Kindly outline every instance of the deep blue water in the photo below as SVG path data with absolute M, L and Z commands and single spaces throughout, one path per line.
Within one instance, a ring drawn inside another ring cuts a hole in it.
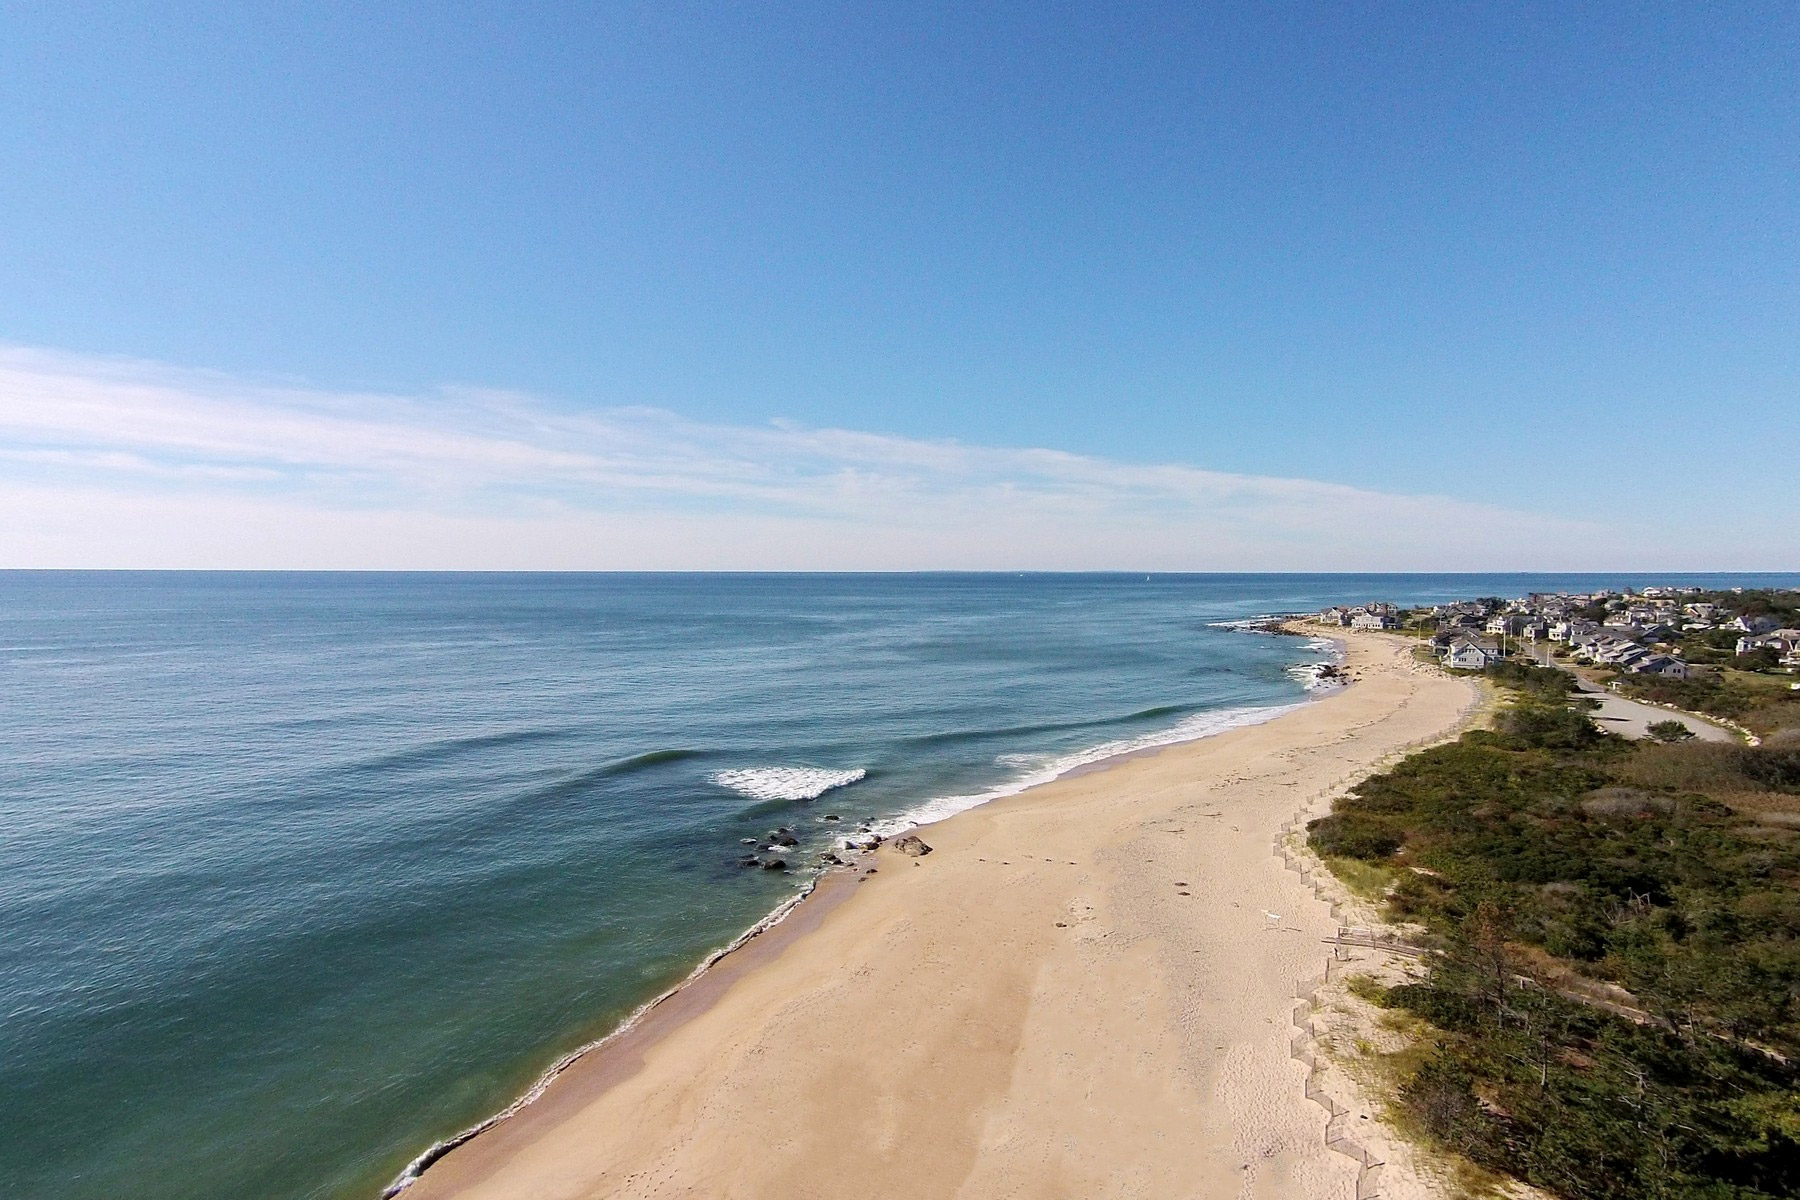
M 739 840 L 793 825 L 807 862 L 841 830 L 959 807 L 1110 749 L 1194 734 L 1306 698 L 1293 666 L 1320 656 L 1302 640 L 1232 632 L 1210 623 L 1373 597 L 1411 602 L 1678 578 L 1614 576 L 876 576 L 149 574 L 0 572 L 0 1191 L 12 1198 L 370 1197 L 424 1147 L 504 1105 L 558 1055 L 599 1035 L 802 886 L 805 876 L 738 869 Z M 864 777 L 808 801 L 794 797 L 860 772 Z

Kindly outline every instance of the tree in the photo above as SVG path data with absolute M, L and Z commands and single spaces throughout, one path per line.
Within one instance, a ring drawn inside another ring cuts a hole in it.
M 1775 669 L 1780 663 L 1780 653 L 1772 647 L 1759 647 L 1747 652 L 1735 655 L 1731 665 L 1737 669 L 1748 671 L 1767 671 Z
M 1650 723 L 1647 727 L 1647 733 L 1653 740 L 1664 743 L 1676 743 L 1693 739 L 1696 735 L 1689 727 L 1680 721 L 1672 719 Z

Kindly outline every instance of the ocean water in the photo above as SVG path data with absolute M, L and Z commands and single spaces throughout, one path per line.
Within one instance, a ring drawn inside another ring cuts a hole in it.
M 793 576 L 146 574 L 0 572 L 0 1193 L 12 1197 L 179 1199 L 373 1197 L 426 1147 L 506 1105 L 559 1056 L 599 1036 L 803 887 L 809 874 L 739 869 L 742 840 L 793 827 L 798 866 L 864 823 L 885 830 L 966 807 L 1102 756 L 1262 719 L 1307 700 L 1305 667 L 1327 653 L 1319 644 L 1222 627 L 1246 616 L 1373 598 L 1419 601 L 1634 581 L 1630 576 Z

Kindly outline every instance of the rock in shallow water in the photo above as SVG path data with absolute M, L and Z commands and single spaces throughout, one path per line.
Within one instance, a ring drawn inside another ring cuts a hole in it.
M 786 870 L 788 866 L 787 862 L 783 859 L 778 857 L 771 857 L 760 860 L 760 865 L 763 870 Z

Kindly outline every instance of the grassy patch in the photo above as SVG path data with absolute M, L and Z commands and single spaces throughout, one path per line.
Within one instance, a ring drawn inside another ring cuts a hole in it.
M 1782 697 L 1791 690 L 1791 685 L 1797 679 L 1793 676 L 1741 671 L 1726 667 L 1719 670 L 1722 684 L 1740 688 L 1763 699 Z
M 1334 876 L 1340 880 L 1353 895 L 1372 904 L 1384 900 L 1396 881 L 1396 872 L 1392 867 L 1360 859 L 1340 856 L 1328 856 L 1323 860 Z

